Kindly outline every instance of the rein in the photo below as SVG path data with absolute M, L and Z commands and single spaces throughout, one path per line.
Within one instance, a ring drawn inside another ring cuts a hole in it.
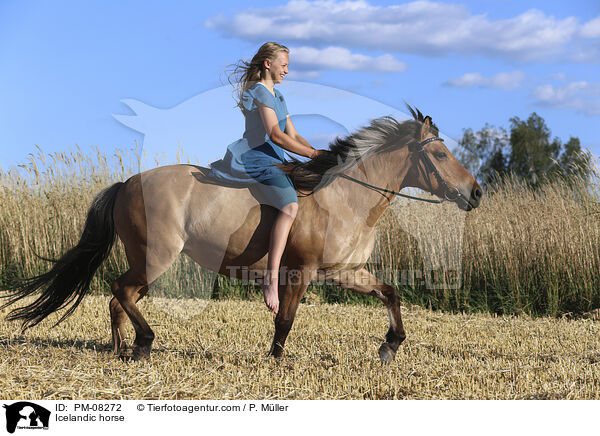
M 389 201 L 391 201 L 384 193 L 393 194 L 405 198 L 429 203 L 438 204 L 448 201 L 455 201 L 460 198 L 467 201 L 456 187 L 450 187 L 443 178 L 425 150 L 424 146 L 431 142 L 438 140 L 443 142 L 442 137 L 433 137 L 409 146 L 414 151 L 418 152 L 428 171 L 434 174 L 441 185 L 445 188 L 444 199 L 438 200 L 428 199 L 409 195 L 399 192 L 376 186 L 344 174 L 340 174 L 337 176 L 346 179 L 373 190 L 381 194 Z M 308 194 L 301 194 L 298 196 L 305 197 L 312 195 L 315 192 L 313 191 Z
M 399 192 L 378 187 L 344 174 L 340 174 L 339 177 L 341 177 L 376 191 L 383 195 L 383 193 L 387 193 L 397 195 L 406 198 L 430 203 L 439 204 L 445 201 L 454 201 L 464 197 L 457 188 L 448 186 L 448 185 L 441 175 L 425 150 L 424 146 L 431 142 L 438 140 L 443 141 L 442 137 L 432 137 L 412 146 L 413 150 L 414 151 L 418 152 L 420 157 L 429 171 L 435 175 L 440 183 L 445 188 L 444 199 L 440 200 L 435 200 L 412 196 Z
M 403 193 L 375 186 L 352 177 L 344 174 L 340 174 L 339 177 L 352 181 L 358 184 L 366 187 L 382 194 L 387 193 L 392 194 L 406 198 L 411 199 L 417 200 L 425 202 L 438 204 L 443 202 L 446 200 L 439 200 L 427 199 L 404 194 Z M 389 200 L 390 202 L 389 198 L 385 197 Z

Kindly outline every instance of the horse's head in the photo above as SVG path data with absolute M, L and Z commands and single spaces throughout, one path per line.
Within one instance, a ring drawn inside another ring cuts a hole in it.
M 442 198 L 456 203 L 459 208 L 468 211 L 479 206 L 483 193 L 482 189 L 475 179 L 452 154 L 438 135 L 438 131 L 429 116 L 424 117 L 419 111 L 417 115 L 411 110 L 416 121 L 421 123 L 419 135 L 409 147 L 410 152 L 411 166 L 404 183 L 405 185 L 422 189 Z

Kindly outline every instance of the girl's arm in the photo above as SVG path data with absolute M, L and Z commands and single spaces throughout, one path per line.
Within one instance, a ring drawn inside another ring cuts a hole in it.
M 304 145 L 314 150 L 315 150 L 296 130 L 293 124 L 289 115 L 287 115 L 286 125 L 284 130 L 287 135 Z
M 281 131 L 275 111 L 268 107 L 260 104 L 258 109 L 266 131 L 270 138 L 273 142 L 286 150 L 312 159 L 322 153 L 322 150 L 316 150 L 303 138 L 295 131 L 289 115 L 287 117 L 285 132 Z

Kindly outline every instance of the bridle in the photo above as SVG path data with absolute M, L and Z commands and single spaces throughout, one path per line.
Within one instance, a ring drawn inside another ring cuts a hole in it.
M 438 204 L 447 201 L 454 201 L 461 199 L 468 203 L 468 201 L 460 191 L 455 187 L 450 187 L 443 178 L 425 150 L 424 146 L 431 142 L 439 140 L 443 142 L 442 137 L 431 137 L 420 142 L 409 145 L 409 149 L 414 152 L 417 152 L 419 157 L 423 162 L 427 171 L 434 174 L 438 181 L 445 189 L 444 195 L 444 199 L 440 200 L 427 199 L 413 196 L 375 186 L 363 181 L 361 181 L 345 174 L 340 174 L 339 176 L 376 191 L 381 194 L 386 193 L 397 195 L 406 198 L 425 202 Z M 388 197 L 384 196 L 390 201 Z M 431 188 L 431 183 L 429 183 Z

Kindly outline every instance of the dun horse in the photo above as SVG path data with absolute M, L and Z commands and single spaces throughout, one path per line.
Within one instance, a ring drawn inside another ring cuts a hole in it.
M 112 283 L 113 297 L 109 304 L 114 352 L 121 356 L 125 347 L 124 326 L 128 317 L 135 329 L 133 359 L 149 358 L 155 335 L 135 303 L 148 292 L 148 288 L 174 261 L 182 251 L 199 264 L 222 274 L 239 275 L 244 267 L 256 271 L 265 271 L 270 229 L 275 210 L 259 204 L 247 189 L 236 189 L 219 186 L 206 177 L 206 169 L 190 165 L 175 165 L 152 169 L 115 184 L 98 194 L 90 207 L 80 242 L 62 256 L 46 274 L 24 280 L 9 293 L 5 307 L 42 289 L 41 295 L 29 305 L 13 310 L 7 318 L 23 321 L 23 329 L 35 326 L 53 312 L 70 305 L 59 322 L 71 314 L 88 292 L 90 282 L 95 272 L 108 255 L 117 235 L 124 245 L 129 269 Z M 300 193 L 298 214 L 291 230 L 282 261 L 282 282 L 279 289 L 280 308 L 275 318 L 275 331 L 270 354 L 280 357 L 300 301 L 310 282 L 318 278 L 328 278 L 343 287 L 379 298 L 387 308 L 391 325 L 378 352 L 382 362 L 392 361 L 405 336 L 396 290 L 370 274 L 364 267 L 374 247 L 375 225 L 394 197 L 404 187 L 421 188 L 466 210 L 478 207 L 483 192 L 473 177 L 446 148 L 430 118 L 410 109 L 414 119 L 402 122 L 386 117 L 373 120 L 370 125 L 330 145 L 330 151 L 308 162 L 292 161 L 284 167 Z

